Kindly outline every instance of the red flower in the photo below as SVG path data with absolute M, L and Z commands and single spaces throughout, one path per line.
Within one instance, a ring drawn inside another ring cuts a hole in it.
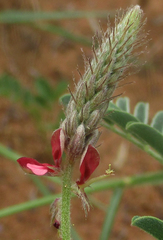
M 34 174 L 40 176 L 44 175 L 51 176 L 56 176 L 60 174 L 61 168 L 61 159 L 64 147 L 65 138 L 64 135 L 63 130 L 60 128 L 53 132 L 52 139 L 51 137 L 52 153 L 54 161 L 54 165 L 51 165 L 47 163 L 40 163 L 34 159 L 25 157 L 22 157 L 17 160 L 18 162 L 25 172 L 32 174 Z
M 65 136 L 63 132 L 62 128 L 60 128 L 53 132 L 53 134 L 51 139 L 52 153 L 54 161 L 54 165 L 53 165 L 46 163 L 40 163 L 36 160 L 32 158 L 22 157 L 17 160 L 17 161 L 26 173 L 28 173 L 40 176 L 44 175 L 49 176 L 55 176 L 60 175 L 61 171 L 61 164 L 63 149 L 64 151 Z M 76 182 L 79 186 L 85 183 L 97 167 L 99 165 L 100 157 L 98 152 L 92 145 L 88 145 L 85 150 L 81 158 L 80 167 L 80 171 L 81 175 L 79 180 Z
M 79 186 L 80 185 L 84 184 L 95 170 L 99 164 L 100 160 L 100 157 L 98 152 L 92 145 L 88 145 L 85 151 L 82 156 L 80 164 L 80 171 L 81 175 L 79 180 L 76 182 Z

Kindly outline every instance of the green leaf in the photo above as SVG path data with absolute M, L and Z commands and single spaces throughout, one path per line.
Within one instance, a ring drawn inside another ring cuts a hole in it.
M 22 93 L 24 94 L 22 99 L 21 100 L 26 107 L 29 107 L 35 103 L 35 99 L 33 95 L 31 94 L 33 93 L 31 93 L 27 90 Z
M 45 99 L 50 99 L 48 100 L 52 99 L 53 95 L 53 91 L 52 88 L 46 79 L 42 78 L 38 78 L 35 82 L 35 86 L 38 93 L 40 97 L 44 98 Z
M 57 85 L 53 90 L 53 100 L 57 100 L 58 102 L 58 99 L 63 93 L 67 88 L 67 82 L 64 80 L 60 80 Z
M 34 99 L 35 103 L 41 107 L 45 108 L 46 107 L 47 109 L 48 105 L 48 101 L 46 101 L 46 99 L 41 96 L 37 95 L 39 96 L 35 96 Z
M 163 135 L 155 129 L 151 127 L 150 126 L 139 122 L 137 123 L 129 122 L 126 127 L 127 131 L 128 131 L 139 138 L 143 140 L 158 152 L 162 155 L 163 155 Z
M 140 102 L 135 106 L 134 115 L 137 119 L 138 118 L 140 122 L 147 124 L 148 122 L 149 105 L 149 103 Z
M 163 133 L 163 111 L 158 111 L 160 112 L 157 112 L 152 121 L 151 126 L 156 129 L 161 133 Z
M 137 121 L 139 120 L 132 115 L 126 112 L 119 110 L 109 108 L 106 113 L 106 114 L 108 116 L 104 117 L 104 120 L 108 123 L 110 123 L 110 121 L 116 124 L 124 130 L 125 130 L 126 126 L 127 123 L 131 121 L 135 122 L 139 122 Z
M 21 86 L 17 80 L 13 77 L 9 75 L 5 74 L 4 74 L 0 76 L 0 94 L 4 96 L 11 97 L 9 98 L 13 100 L 17 99 L 16 100 L 20 97 L 21 94 L 22 96 L 22 90 Z
M 150 216 L 144 216 L 142 217 L 136 216 L 132 218 L 132 222 L 131 224 L 132 226 L 136 226 L 140 228 L 146 232 L 150 234 L 154 237 L 159 240 L 163 240 L 163 221 L 157 218 Z
M 28 106 L 32 103 L 34 103 L 34 97 L 30 91 L 26 88 L 22 86 L 21 85 L 18 80 L 11 76 L 6 74 L 4 74 L 0 76 L 0 95 L 7 97 L 11 100 L 17 101 L 20 100 L 24 103 L 24 105 Z
M 108 110 L 109 109 L 115 109 L 120 110 L 119 106 L 118 108 L 117 105 L 110 101 L 109 104 Z
M 61 104 L 66 108 L 70 100 L 71 96 L 70 94 L 64 94 L 66 95 L 61 96 L 59 100 L 60 104 Z
M 123 97 L 125 98 L 118 98 L 116 102 L 116 104 L 121 110 L 129 113 L 130 111 L 130 105 L 129 98 L 127 97 Z

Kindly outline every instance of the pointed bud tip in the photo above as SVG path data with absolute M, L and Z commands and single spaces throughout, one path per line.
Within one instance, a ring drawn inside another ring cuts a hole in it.
M 135 5 L 133 8 L 133 10 L 138 11 L 136 12 L 142 13 L 143 11 L 139 5 Z
M 134 9 L 135 8 L 136 9 L 140 9 L 140 6 L 139 5 L 135 5 Z

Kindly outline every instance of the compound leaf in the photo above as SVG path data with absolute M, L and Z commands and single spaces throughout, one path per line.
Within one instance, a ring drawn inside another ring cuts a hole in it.
M 149 105 L 149 103 L 140 102 L 136 104 L 134 112 L 134 116 L 139 119 L 140 122 L 147 124 L 148 122 Z
M 126 126 L 127 131 L 128 131 L 135 136 L 136 136 L 144 141 L 148 144 L 158 152 L 162 155 L 163 155 L 163 135 L 155 129 L 148 125 L 138 122 L 129 122 Z
M 163 238 L 163 221 L 157 218 L 150 216 L 145 216 L 141 217 L 137 216 L 134 216 L 132 219 L 132 221 L 131 225 L 134 226 L 141 228 L 141 229 L 150 234 L 154 237 L 159 240 L 162 240 Z

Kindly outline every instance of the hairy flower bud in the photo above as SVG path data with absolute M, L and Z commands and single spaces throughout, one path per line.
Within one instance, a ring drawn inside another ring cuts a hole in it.
M 70 117 L 70 115 L 68 116 L 66 124 L 67 124 L 66 129 L 66 134 L 70 137 L 74 135 L 78 126 L 78 123 L 77 112 L 78 111 L 74 110 L 71 115 Z
M 89 118 L 90 114 L 90 101 L 88 101 L 81 110 L 79 114 L 79 118 L 81 122 L 84 122 Z
M 99 122 L 101 118 L 101 115 L 100 110 L 96 110 L 92 112 L 90 116 L 85 125 L 86 127 L 86 133 L 90 132 L 89 133 L 93 130 L 92 129 L 94 130 L 97 126 L 97 125 Z
M 88 101 L 90 99 L 94 96 L 95 92 L 95 88 L 96 80 L 96 76 L 94 75 L 92 75 L 89 80 L 89 81 L 86 82 L 87 93 L 86 97 Z
M 60 228 L 61 220 L 61 198 L 56 198 L 53 203 L 52 203 L 50 207 L 51 219 L 51 225 L 52 223 L 54 227 L 58 229 Z
M 95 94 L 93 98 L 91 100 L 91 104 L 90 102 L 91 108 L 91 110 L 98 109 L 100 104 L 104 102 L 106 98 L 108 90 L 106 85 L 102 90 Z
M 71 115 L 74 110 L 76 110 L 76 104 L 73 99 L 70 99 L 70 100 L 67 107 L 66 111 L 66 115 L 69 116 Z
M 77 108 L 81 109 L 79 108 L 83 107 L 84 103 L 85 103 L 86 89 L 85 84 L 84 82 L 80 82 L 78 87 L 76 91 L 75 97 Z
M 92 135 L 88 135 L 86 139 L 90 145 L 91 143 L 92 147 L 93 145 L 94 147 L 97 142 L 101 133 L 97 130 L 99 129 L 94 130 L 91 134 Z
M 81 124 L 77 129 L 74 135 L 70 141 L 69 147 L 68 152 L 69 150 L 69 155 L 71 156 L 70 160 L 72 161 L 77 158 L 82 154 L 84 148 L 85 138 L 85 129 L 83 124 Z

